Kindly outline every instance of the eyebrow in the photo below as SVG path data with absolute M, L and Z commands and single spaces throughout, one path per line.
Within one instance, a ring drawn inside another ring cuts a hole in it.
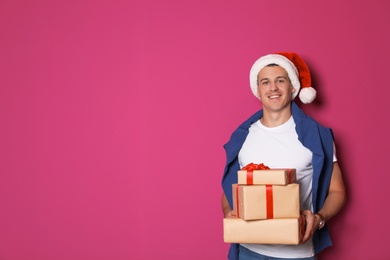
M 276 79 L 281 79 L 279 78 L 286 79 L 287 81 L 288 77 L 283 76 L 280 76 L 276 77 Z M 269 78 L 264 78 L 260 79 L 260 82 L 264 80 L 269 80 Z

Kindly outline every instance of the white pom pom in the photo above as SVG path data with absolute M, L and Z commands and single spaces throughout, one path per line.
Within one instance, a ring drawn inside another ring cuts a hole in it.
M 310 87 L 306 87 L 302 88 L 299 94 L 299 97 L 302 102 L 302 103 L 307 104 L 311 103 L 316 97 L 316 90 L 314 88 Z

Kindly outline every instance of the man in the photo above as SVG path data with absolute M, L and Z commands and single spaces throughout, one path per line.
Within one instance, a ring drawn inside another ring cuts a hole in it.
M 229 254 L 229 259 L 238 259 L 242 260 L 251 259 L 316 259 L 316 255 L 325 248 L 332 245 L 327 225 L 325 223 L 339 212 L 345 203 L 345 189 L 340 168 L 338 164 L 334 148 L 333 135 L 331 129 L 321 126 L 312 118 L 306 115 L 292 100 L 298 95 L 303 103 L 310 103 L 315 99 L 316 91 L 311 86 L 310 72 L 303 60 L 295 53 L 277 53 L 263 56 L 254 63 L 250 72 L 250 83 L 253 94 L 260 99 L 263 108 L 238 127 L 233 133 L 229 141 L 224 147 L 226 151 L 227 159 L 222 184 L 224 191 L 222 198 L 222 206 L 225 218 L 232 215 L 232 184 L 237 182 L 237 170 L 252 162 L 258 164 L 263 163 L 271 168 L 295 168 L 297 172 L 297 181 L 300 185 L 300 198 L 301 214 L 305 216 L 306 223 L 305 233 L 299 245 L 232 244 Z

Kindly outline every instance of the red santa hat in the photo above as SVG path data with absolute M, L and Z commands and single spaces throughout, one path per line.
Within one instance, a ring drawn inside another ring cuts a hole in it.
M 250 71 L 250 85 L 253 93 L 256 97 L 260 99 L 258 95 L 258 75 L 261 69 L 270 64 L 276 64 L 282 67 L 286 70 L 293 87 L 295 88 L 295 92 L 293 92 L 293 100 L 299 93 L 299 97 L 302 102 L 306 104 L 311 103 L 315 99 L 316 95 L 316 91 L 311 85 L 311 78 L 309 69 L 307 66 L 298 54 L 291 52 L 279 52 L 281 53 L 269 54 L 264 56 L 258 59 L 253 65 Z

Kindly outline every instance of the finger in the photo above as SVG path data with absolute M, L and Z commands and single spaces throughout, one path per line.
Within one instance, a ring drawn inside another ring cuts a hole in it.
M 311 235 L 311 228 L 307 226 L 306 227 L 305 232 L 303 237 L 301 243 L 306 243 L 310 237 Z
M 313 231 L 313 223 L 312 212 L 309 210 L 304 210 L 300 213 L 305 216 L 305 232 L 303 237 L 301 241 L 301 243 L 303 243 L 307 242 L 312 235 Z
M 227 217 L 235 216 L 234 211 L 230 211 L 224 216 Z

